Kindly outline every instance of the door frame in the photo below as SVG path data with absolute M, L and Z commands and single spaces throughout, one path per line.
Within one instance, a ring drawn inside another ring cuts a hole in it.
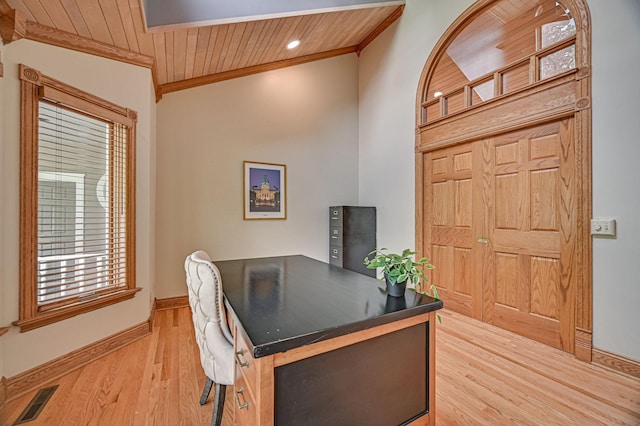
M 576 231 L 575 268 L 571 272 L 576 274 L 575 309 L 575 357 L 589 363 L 592 359 L 593 302 L 592 283 L 592 243 L 589 224 L 592 214 L 591 135 L 591 42 L 590 19 L 588 8 L 584 0 L 564 0 L 563 4 L 571 10 L 576 24 L 576 69 L 480 104 L 428 123 L 423 122 L 423 101 L 427 98 L 425 94 L 437 63 L 451 40 L 457 36 L 468 21 L 497 0 L 479 0 L 460 15 L 445 32 L 431 52 L 420 77 L 416 98 L 415 176 L 416 180 L 416 250 L 419 257 L 428 257 L 430 251 L 425 245 L 424 237 L 425 193 L 423 179 L 426 167 L 423 161 L 424 154 L 431 151 L 547 122 L 573 117 L 574 125 L 576 171 L 575 194 L 576 221 L 572 225 Z

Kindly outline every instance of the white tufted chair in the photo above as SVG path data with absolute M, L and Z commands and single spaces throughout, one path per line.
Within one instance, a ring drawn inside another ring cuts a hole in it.
M 196 339 L 199 348 L 202 367 L 206 376 L 206 382 L 200 401 L 201 406 L 205 404 L 212 386 L 215 382 L 215 390 L 212 425 L 219 426 L 221 422 L 225 398 L 226 385 L 234 385 L 234 357 L 233 338 L 229 330 L 223 301 L 222 284 L 219 271 L 211 261 L 206 252 L 200 250 L 193 253 L 186 258 L 185 262 L 186 280 Z

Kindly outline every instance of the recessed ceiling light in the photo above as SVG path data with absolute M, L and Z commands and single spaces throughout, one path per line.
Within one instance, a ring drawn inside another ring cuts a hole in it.
M 442 96 L 443 94 L 442 92 L 438 91 L 436 91 L 433 96 L 435 97 L 433 98 L 437 98 Z
M 292 49 L 296 47 L 300 44 L 300 40 L 295 40 L 288 43 L 287 47 L 288 49 Z

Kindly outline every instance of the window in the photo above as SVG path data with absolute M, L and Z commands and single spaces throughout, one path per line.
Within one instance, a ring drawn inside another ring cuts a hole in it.
M 21 64 L 20 73 L 22 95 L 21 104 L 21 215 L 20 319 L 15 323 L 25 331 L 131 298 L 138 290 L 135 285 L 135 255 L 134 156 L 136 113 L 66 85 Z
M 523 1 L 497 0 L 488 4 L 472 18 L 463 24 L 441 52 L 422 100 L 421 120 L 424 125 L 505 95 L 524 90 L 534 84 L 576 70 L 576 25 L 570 10 L 558 0 Z

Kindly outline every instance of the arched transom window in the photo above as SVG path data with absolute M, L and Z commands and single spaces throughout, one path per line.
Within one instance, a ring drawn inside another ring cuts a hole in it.
M 549 0 L 528 1 L 514 0 L 500 0 L 490 5 L 463 25 L 441 53 L 430 77 L 422 101 L 421 124 L 427 124 L 528 87 L 537 83 L 576 70 L 576 25 L 570 10 L 561 1 Z

